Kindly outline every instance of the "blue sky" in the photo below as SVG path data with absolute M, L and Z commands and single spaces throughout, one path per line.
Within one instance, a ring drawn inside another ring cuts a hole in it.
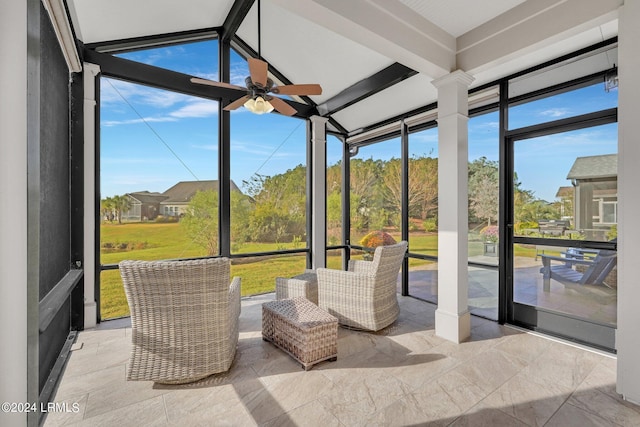
M 103 78 L 101 84 L 101 198 L 136 191 L 164 191 L 179 181 L 217 179 L 218 146 L 218 106 L 217 102 L 121 81 Z M 306 162 L 305 144 L 306 132 L 306 121 L 274 114 L 255 115 L 241 108 L 232 113 L 231 156 L 231 178 L 240 186 L 254 174 L 272 175 L 283 172 Z M 217 46 L 215 42 L 203 42 L 194 44 L 142 51 L 120 55 L 126 58 L 209 79 L 217 79 Z M 233 54 L 231 83 L 243 85 L 248 69 L 245 60 Z
M 101 86 L 101 198 L 143 190 L 163 192 L 179 181 L 217 179 L 218 161 L 217 134 L 218 107 L 217 102 L 102 77 Z M 255 115 L 242 108 L 231 113 L 231 178 L 240 186 L 254 174 L 275 175 L 306 162 L 305 144 L 306 126 L 305 121 L 276 114 Z M 515 150 L 516 171 L 523 188 L 533 190 L 538 198 L 553 201 L 558 187 L 569 185 L 566 176 L 576 157 L 617 153 L 617 126 L 613 124 L 584 130 L 517 142 Z M 617 92 L 605 93 L 601 84 L 553 97 L 510 108 L 510 128 L 517 128 L 617 106 Z M 217 43 L 212 41 L 121 54 L 125 58 L 217 81 Z M 469 125 L 469 156 L 471 160 L 482 156 L 498 161 L 498 112 L 470 119 Z M 411 154 L 437 156 L 437 130 L 429 130 L 410 135 Z M 363 149 L 360 156 L 386 159 L 400 156 L 399 143 L 388 142 Z M 248 69 L 245 61 L 234 53 L 231 59 L 231 83 L 243 86 Z M 328 161 L 331 165 L 339 160 L 340 150 L 329 146 Z

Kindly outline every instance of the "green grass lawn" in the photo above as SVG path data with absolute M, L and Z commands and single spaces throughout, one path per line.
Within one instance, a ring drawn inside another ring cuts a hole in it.
M 115 264 L 124 259 L 146 260 L 184 258 L 206 256 L 206 251 L 192 242 L 185 233 L 179 223 L 125 223 L 121 224 L 101 224 L 101 264 Z M 286 255 L 236 259 L 232 260 L 231 275 L 243 278 L 241 287 L 243 296 L 274 291 L 276 276 L 287 277 L 301 273 L 306 267 L 306 254 Z M 100 296 L 101 315 L 103 319 L 127 316 L 129 312 L 119 272 L 115 270 L 101 272 Z M 410 237 L 410 252 L 437 256 L 437 235 L 412 233 Z M 282 248 L 283 244 L 269 243 L 246 243 L 236 249 L 235 253 L 252 253 L 274 251 Z M 329 268 L 341 269 L 342 261 L 340 255 L 328 255 L 327 262 Z M 483 249 L 481 242 L 472 241 L 469 246 L 469 256 L 480 255 Z M 516 256 L 535 256 L 535 248 L 527 248 L 517 245 Z M 427 261 L 410 259 L 410 267 L 423 265 Z M 126 250 L 103 249 L 105 242 L 110 247 L 126 247 Z M 393 235 L 396 240 L 400 239 L 400 235 Z M 294 248 L 290 243 L 286 248 Z

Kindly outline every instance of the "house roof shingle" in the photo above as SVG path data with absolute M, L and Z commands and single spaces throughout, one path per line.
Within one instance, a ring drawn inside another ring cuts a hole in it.
M 574 187 L 570 186 L 563 186 L 558 189 L 558 190 L 555 196 L 557 198 L 562 198 L 573 197 L 574 193 Z
M 567 179 L 583 179 L 606 178 L 613 178 L 617 177 L 617 154 L 610 154 L 608 155 L 604 155 L 581 157 L 577 158 L 567 176 Z
M 166 199 L 166 196 L 162 194 L 157 192 L 142 191 L 140 192 L 127 193 L 129 196 L 135 199 L 141 203 L 157 203 L 162 201 Z
M 218 191 L 218 180 L 204 180 L 200 181 L 183 181 L 179 182 L 164 192 L 163 194 L 167 198 L 161 202 L 164 204 L 171 204 L 188 203 L 195 194 L 196 192 L 209 190 Z M 233 181 L 231 181 L 230 185 L 231 191 L 240 191 L 239 189 Z

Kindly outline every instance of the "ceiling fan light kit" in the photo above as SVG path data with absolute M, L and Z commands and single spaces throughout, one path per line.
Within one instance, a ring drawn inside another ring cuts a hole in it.
M 244 103 L 243 106 L 253 113 L 258 114 L 271 113 L 274 109 L 272 104 L 261 96 L 257 96 L 255 99 L 251 98 Z

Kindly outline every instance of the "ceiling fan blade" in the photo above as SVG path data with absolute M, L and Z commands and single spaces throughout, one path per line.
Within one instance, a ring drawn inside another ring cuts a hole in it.
M 227 111 L 231 111 L 236 109 L 243 105 L 250 98 L 247 94 L 247 96 L 242 97 L 232 102 L 223 108 L 223 110 Z
M 266 87 L 267 83 L 268 64 L 260 59 L 253 58 L 249 58 L 248 61 L 249 68 L 252 82 L 255 84 L 259 84 L 263 87 Z
M 295 115 L 298 111 L 281 99 L 276 97 L 271 97 L 269 101 L 277 111 L 284 115 L 291 116 Z
M 222 82 L 220 82 L 194 77 L 189 80 L 193 83 L 213 86 L 218 87 L 234 89 L 246 91 L 246 88 L 228 83 Z
M 271 91 L 273 93 L 287 95 L 322 95 L 322 87 L 318 84 L 293 84 L 291 85 L 286 85 L 274 87 Z

